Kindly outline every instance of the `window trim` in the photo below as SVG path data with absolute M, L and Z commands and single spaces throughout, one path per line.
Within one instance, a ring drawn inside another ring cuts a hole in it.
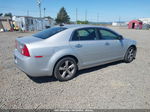
M 97 28 L 95 27 L 88 27 L 84 28 L 81 28 L 75 29 L 72 33 L 70 38 L 69 41 L 77 42 L 78 41 L 98 41 L 96 40 L 79 40 L 81 39 L 77 40 L 72 40 L 74 35 L 76 31 L 86 29 L 94 29 L 96 34 L 96 38 L 100 39 L 99 38 L 99 35 L 97 31 Z

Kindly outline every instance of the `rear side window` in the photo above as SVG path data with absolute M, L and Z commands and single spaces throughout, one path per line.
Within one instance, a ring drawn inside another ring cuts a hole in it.
M 50 28 L 45 30 L 33 35 L 35 37 L 43 39 L 46 39 L 64 30 L 68 28 L 60 27 L 53 27 L 55 28 Z
M 87 28 L 85 29 L 80 29 L 75 31 L 72 39 L 73 41 L 82 40 L 97 40 L 96 31 L 94 28 Z

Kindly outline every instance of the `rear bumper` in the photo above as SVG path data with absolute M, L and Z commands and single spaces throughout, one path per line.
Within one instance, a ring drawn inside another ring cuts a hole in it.
M 14 53 L 14 60 L 17 67 L 28 75 L 32 77 L 48 76 L 51 76 L 52 70 L 51 72 L 48 66 L 47 66 L 48 64 L 48 60 L 42 59 L 37 59 L 33 57 L 27 57 L 22 55 L 17 51 L 19 50 L 15 50 Z M 47 63 L 45 63 L 46 61 Z

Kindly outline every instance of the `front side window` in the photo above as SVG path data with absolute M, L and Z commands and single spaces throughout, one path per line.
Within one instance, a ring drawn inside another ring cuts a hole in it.
M 53 27 L 55 28 L 50 28 L 45 30 L 33 35 L 35 37 L 43 39 L 46 39 L 64 30 L 68 28 L 60 27 Z
M 106 40 L 111 40 L 118 39 L 118 35 L 108 30 L 103 29 L 99 29 L 99 34 L 100 32 L 101 39 Z
M 72 40 L 76 41 L 77 40 L 97 40 L 96 32 L 94 28 L 88 28 L 84 29 L 76 30 L 74 33 Z

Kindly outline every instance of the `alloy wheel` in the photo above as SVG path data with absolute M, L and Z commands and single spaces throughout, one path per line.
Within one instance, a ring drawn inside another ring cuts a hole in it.
M 75 66 L 74 62 L 70 60 L 67 60 L 63 63 L 62 63 L 58 69 L 59 73 L 60 74 L 62 78 L 68 78 L 73 76 L 71 75 L 74 75 L 75 70 Z
M 135 49 L 134 48 L 130 48 L 128 52 L 127 59 L 128 57 L 129 62 L 132 61 L 135 57 Z

